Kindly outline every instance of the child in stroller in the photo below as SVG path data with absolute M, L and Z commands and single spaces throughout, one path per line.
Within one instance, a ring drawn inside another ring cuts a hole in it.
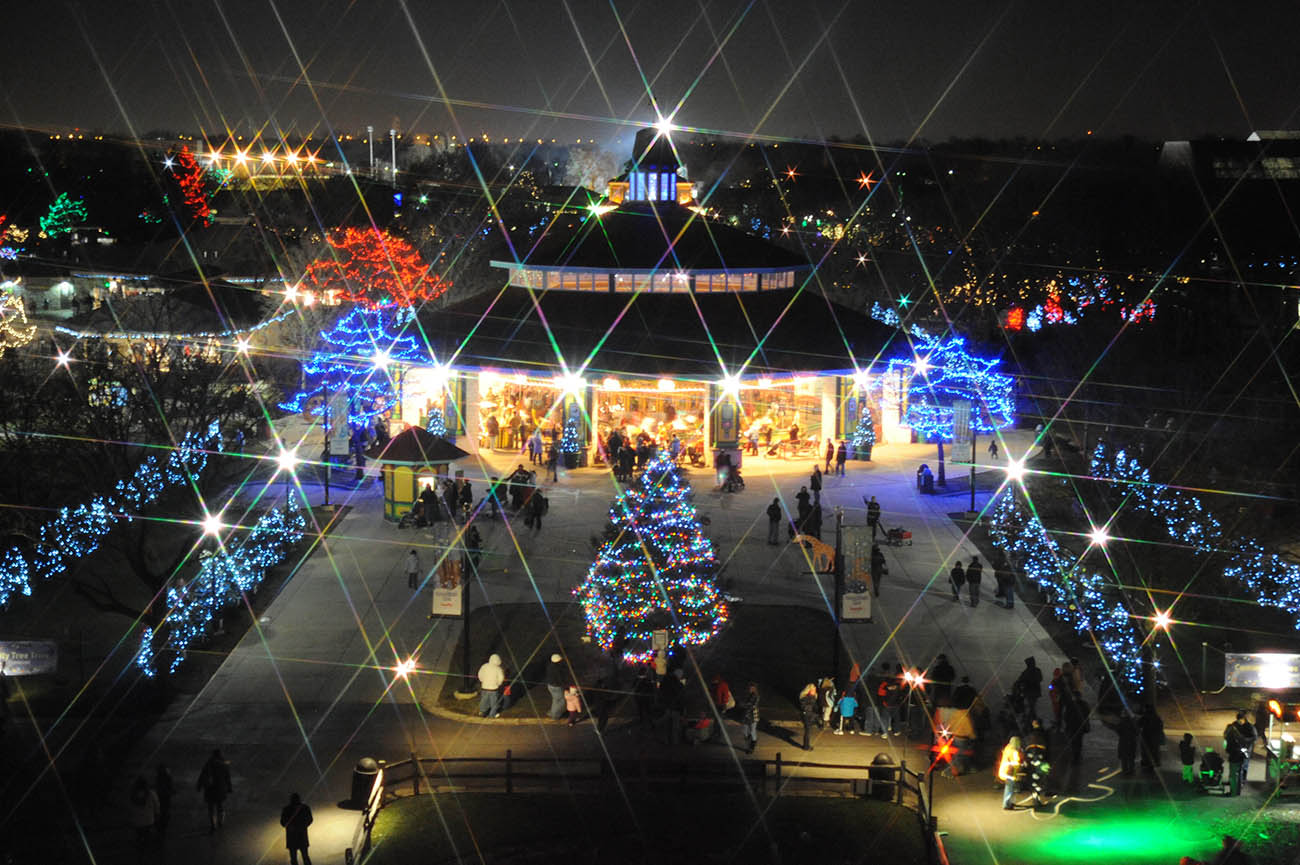
M 1223 794 L 1227 786 L 1223 779 L 1224 769 L 1224 763 L 1222 757 L 1216 753 L 1213 747 L 1206 747 L 1200 763 L 1198 779 L 1199 787 L 1202 792 Z

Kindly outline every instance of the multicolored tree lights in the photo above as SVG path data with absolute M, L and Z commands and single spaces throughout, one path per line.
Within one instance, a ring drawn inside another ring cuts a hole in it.
M 611 526 L 583 583 L 573 592 L 583 606 L 589 634 L 605 651 L 618 651 L 626 662 L 644 662 L 653 657 L 652 638 L 654 630 L 667 630 L 669 645 L 696 646 L 704 644 L 726 624 L 729 610 L 715 583 L 718 564 L 711 541 L 704 537 L 691 497 L 691 489 L 668 454 L 662 454 L 651 460 L 637 480 L 616 498 L 610 509 Z
M 447 433 L 447 427 L 446 418 L 441 408 L 435 406 L 430 408 L 426 426 L 426 430 L 432 435 L 445 438 Z
M 325 417 L 330 397 L 345 394 L 348 406 L 348 424 L 362 425 L 390 410 L 396 400 L 395 379 L 389 368 L 391 364 L 401 362 L 428 362 L 429 357 L 416 337 L 404 334 L 407 316 L 390 306 L 377 308 L 358 305 L 321 336 L 322 346 L 304 365 L 305 387 L 279 407 L 292 412 L 309 411 L 313 416 Z
M 307 526 L 306 515 L 297 507 L 286 510 L 272 510 L 260 518 L 243 540 L 203 559 L 196 577 L 189 583 L 171 587 L 167 594 L 168 612 L 156 630 L 145 629 L 135 663 L 151 678 L 158 672 L 158 653 L 164 650 L 172 655 L 165 672 L 174 674 L 184 660 L 188 649 L 205 635 L 226 609 L 239 601 L 258 587 L 270 569 L 281 562 L 292 547 L 301 540 Z
M 372 309 L 382 307 L 409 307 L 438 297 L 450 287 L 450 283 L 432 271 L 420 254 L 409 242 L 386 231 L 370 227 L 361 228 L 347 227 L 335 231 L 327 239 L 331 255 L 312 261 L 304 275 L 301 288 L 315 292 L 319 297 L 336 296 L 339 300 L 359 303 Z
M 202 436 L 190 434 L 163 460 L 155 456 L 145 459 L 130 478 L 119 481 L 113 493 L 99 496 L 77 507 L 61 509 L 57 517 L 41 526 L 31 549 L 9 548 L 0 559 L 0 606 L 4 606 L 15 593 L 30 596 L 34 581 L 49 579 L 62 573 L 74 562 L 97 551 L 102 540 L 119 522 L 128 521 L 170 488 L 191 483 L 205 471 L 209 452 L 222 450 L 221 433 L 215 421 Z
M 580 452 L 581 442 L 579 431 L 579 420 L 574 417 L 567 417 L 564 423 L 559 449 L 561 453 L 572 455 Z
M 46 237 L 54 238 L 73 232 L 79 224 L 84 223 L 87 217 L 87 212 L 82 199 L 72 200 L 66 192 L 60 194 L 52 203 L 46 215 L 39 219 L 40 230 Z

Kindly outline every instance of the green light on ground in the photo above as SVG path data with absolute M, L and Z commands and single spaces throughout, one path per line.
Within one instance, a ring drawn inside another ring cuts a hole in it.
M 1054 830 L 1029 843 L 1015 845 L 1017 858 L 1042 863 L 1077 863 L 1122 862 L 1132 865 L 1176 862 L 1183 855 L 1209 855 L 1219 847 L 1219 839 L 1213 834 L 1212 827 L 1192 819 L 1171 819 L 1168 814 L 1157 815 L 1108 810 L 1085 816 L 1056 818 Z

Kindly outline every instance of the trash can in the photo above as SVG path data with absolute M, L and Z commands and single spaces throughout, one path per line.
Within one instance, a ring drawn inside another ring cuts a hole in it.
M 889 755 L 882 752 L 874 757 L 868 770 L 869 778 L 873 782 L 870 786 L 870 798 L 881 801 L 892 801 L 896 794 L 897 772 L 893 758 Z
M 377 760 L 367 757 L 359 760 L 354 768 L 351 790 L 350 803 L 355 809 L 364 809 L 366 805 L 380 770 Z

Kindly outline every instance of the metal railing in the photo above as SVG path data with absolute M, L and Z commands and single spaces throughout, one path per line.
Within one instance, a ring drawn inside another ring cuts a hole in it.
M 822 795 L 836 790 L 850 796 L 881 799 L 912 810 L 917 816 L 932 864 L 945 861 L 936 833 L 936 820 L 931 811 L 931 789 L 926 789 L 929 775 L 908 770 L 906 762 L 868 765 L 785 761 L 779 751 L 772 760 L 743 758 L 738 761 L 692 761 L 653 759 L 643 754 L 632 758 L 589 758 L 515 757 L 509 748 L 503 757 L 420 758 L 413 754 L 406 760 L 380 765 L 380 771 L 354 832 L 353 843 L 344 856 L 349 864 L 362 858 L 369 851 L 373 827 L 381 809 L 391 802 L 432 792 L 562 792 L 603 791 L 616 782 L 642 793 L 701 790 L 715 792 L 731 786 L 756 789 L 760 796 Z

